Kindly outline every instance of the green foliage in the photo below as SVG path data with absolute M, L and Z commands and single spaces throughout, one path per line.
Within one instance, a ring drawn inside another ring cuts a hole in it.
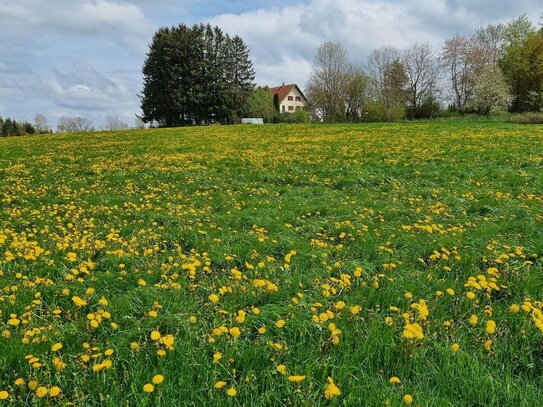
M 155 34 L 143 67 L 144 83 L 141 100 L 142 118 L 144 122 L 169 127 L 191 124 L 234 123 L 239 121 L 245 108 L 246 103 L 254 88 L 254 71 L 249 56 L 247 47 L 239 36 L 232 37 L 225 35 L 219 27 L 201 24 L 190 27 L 183 25 L 176 27 L 159 29 Z
M 10 118 L 2 119 L 4 118 L 0 117 L 0 136 L 4 137 L 11 136 L 16 136 L 29 135 L 36 134 L 36 130 L 32 124 L 28 122 L 18 122 Z
M 280 111 L 280 103 L 279 96 L 278 94 L 274 94 L 273 97 L 273 105 L 276 113 L 279 113 Z
M 439 101 L 431 95 L 428 97 L 423 99 L 419 106 L 414 107 L 408 106 L 406 108 L 406 114 L 409 118 L 414 119 L 430 119 L 442 116 L 444 113 L 441 105 Z
M 372 122 L 389 122 L 400 121 L 404 119 L 406 115 L 406 109 L 405 105 L 399 103 L 392 105 L 386 106 L 383 102 L 379 101 L 370 101 L 367 105 L 366 113 L 364 120 Z
M 503 57 L 500 61 L 500 66 L 511 89 L 514 98 L 511 108 L 512 112 L 538 111 L 543 107 L 541 97 L 543 90 L 543 30 L 537 31 L 525 15 L 519 18 L 510 22 L 506 29 L 506 43 Z
M 285 113 L 283 116 L 283 121 L 286 123 L 309 123 L 311 120 L 310 116 L 308 112 L 302 109 L 298 109 L 291 113 Z
M 271 122 L 276 112 L 274 105 L 274 97 L 267 87 L 257 87 L 251 94 L 248 99 L 246 106 L 245 115 L 246 117 L 263 118 L 265 122 Z

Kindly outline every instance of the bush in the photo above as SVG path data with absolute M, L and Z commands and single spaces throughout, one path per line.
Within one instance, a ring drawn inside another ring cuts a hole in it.
M 294 123 L 309 123 L 311 120 L 310 116 L 308 112 L 302 109 L 300 109 L 291 114 L 290 114 L 288 118 L 289 122 Z
M 367 106 L 367 113 L 365 119 L 366 121 L 375 122 L 389 122 L 400 121 L 404 119 L 406 114 L 406 110 L 405 106 L 399 104 L 390 108 L 388 112 L 382 104 L 378 102 L 370 102 Z
M 273 121 L 275 123 L 309 123 L 311 120 L 309 113 L 306 111 L 301 109 L 291 113 L 278 113 L 274 116 Z

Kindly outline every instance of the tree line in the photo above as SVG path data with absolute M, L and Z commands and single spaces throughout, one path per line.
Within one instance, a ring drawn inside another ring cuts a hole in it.
M 25 121 L 19 121 L 9 118 L 4 119 L 0 116 L 0 137 L 30 135 L 54 133 L 53 128 L 48 124 L 48 120 L 46 116 L 42 114 L 37 114 L 32 123 Z M 96 129 L 92 121 L 87 118 L 79 116 L 71 117 L 63 116 L 59 118 L 56 128 L 57 133 L 94 132 Z M 136 117 L 132 126 L 130 126 L 116 115 L 106 115 L 103 126 L 98 130 L 107 131 L 117 131 L 129 129 L 143 129 L 145 125 L 140 117 Z
M 17 121 L 13 119 L 9 118 L 4 119 L 0 116 L 0 136 L 4 137 L 11 136 L 16 136 L 29 135 L 36 134 L 42 132 L 48 132 L 46 131 L 42 131 L 31 123 L 24 121 Z
M 306 88 L 310 109 L 315 117 L 328 121 L 346 120 L 351 121 L 369 120 L 390 121 L 406 118 L 430 118 L 443 114 L 443 104 L 448 102 L 448 112 L 457 114 L 474 113 L 485 115 L 508 110 L 515 113 L 543 110 L 543 29 L 539 29 L 524 15 L 513 20 L 506 24 L 490 25 L 478 29 L 470 36 L 457 35 L 445 41 L 441 50 L 435 50 L 429 44 L 417 43 L 404 50 L 388 46 L 379 48 L 371 52 L 365 64 L 355 64 L 350 60 L 348 50 L 340 43 L 327 41 L 317 49 L 310 78 Z

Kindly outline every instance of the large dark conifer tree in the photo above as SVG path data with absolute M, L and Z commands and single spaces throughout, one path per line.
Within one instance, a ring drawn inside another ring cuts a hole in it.
M 200 24 L 190 28 L 184 25 L 171 28 L 161 28 L 155 34 L 143 67 L 144 85 L 141 98 L 142 118 L 145 122 L 169 127 L 189 124 L 234 123 L 239 120 L 248 98 L 253 88 L 254 72 L 247 47 L 240 37 L 231 38 L 223 33 L 220 28 Z

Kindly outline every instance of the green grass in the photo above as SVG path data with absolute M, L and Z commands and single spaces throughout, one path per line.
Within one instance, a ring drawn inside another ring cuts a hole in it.
M 543 333 L 537 326 L 543 307 L 543 128 L 490 121 L 380 124 L 231 126 L 25 137 L 0 139 L 0 389 L 8 392 L 11 405 L 73 404 L 82 406 L 155 405 L 295 406 L 316 405 L 401 405 L 403 396 L 410 393 L 420 406 L 534 406 L 543 399 Z M 161 358 L 156 351 L 165 347 L 150 339 L 153 330 L 173 335 L 176 343 Z M 28 382 L 47 387 L 60 386 L 62 396 L 38 399 Z M 485 290 L 465 286 L 470 277 L 495 278 L 496 288 Z M 420 340 L 402 336 L 406 323 L 419 323 L 425 336 Z M 342 394 L 329 401 L 323 396 L 328 377 L 332 377 Z M 149 395 L 141 390 L 158 373 L 166 379 Z M 89 325 L 88 313 L 108 312 L 95 329 Z M 240 327 L 241 336 L 212 333 L 220 327 Z M 412 305 L 424 299 L 430 314 L 425 320 Z M 341 331 L 337 345 L 332 342 L 330 322 Z M 107 359 L 112 366 L 96 373 L 92 368 Z M 260 280 L 277 285 L 276 291 L 258 287 Z M 300 384 L 289 382 L 288 375 L 306 375 Z M 488 320 L 496 321 L 495 333 L 484 332 Z M 26 355 L 37 357 L 41 366 L 31 367 Z M 333 320 L 315 322 L 327 309 Z M 87 304 L 78 308 L 72 297 L 82 297 Z M 280 363 L 287 367 L 286 377 L 275 370 Z M 213 364 L 213 353 L 222 352 L 220 363 Z M 66 366 L 56 369 L 53 357 L 58 357 Z M 221 390 L 213 387 L 219 379 L 228 383 Z M 247 314 L 244 321 L 235 321 L 240 309 Z M 50 350 L 54 343 L 63 343 L 60 352 Z M 391 376 L 400 377 L 401 384 L 388 383 Z M 226 395 L 227 388 L 236 388 L 236 397 Z M 476 326 L 469 323 L 471 314 L 479 317 Z M 514 304 L 525 307 L 516 313 L 509 309 Z M 278 319 L 287 321 L 283 329 L 275 326 Z M 211 293 L 220 296 L 216 304 L 209 299 Z M 450 350 L 453 343 L 461 345 L 458 353 Z

